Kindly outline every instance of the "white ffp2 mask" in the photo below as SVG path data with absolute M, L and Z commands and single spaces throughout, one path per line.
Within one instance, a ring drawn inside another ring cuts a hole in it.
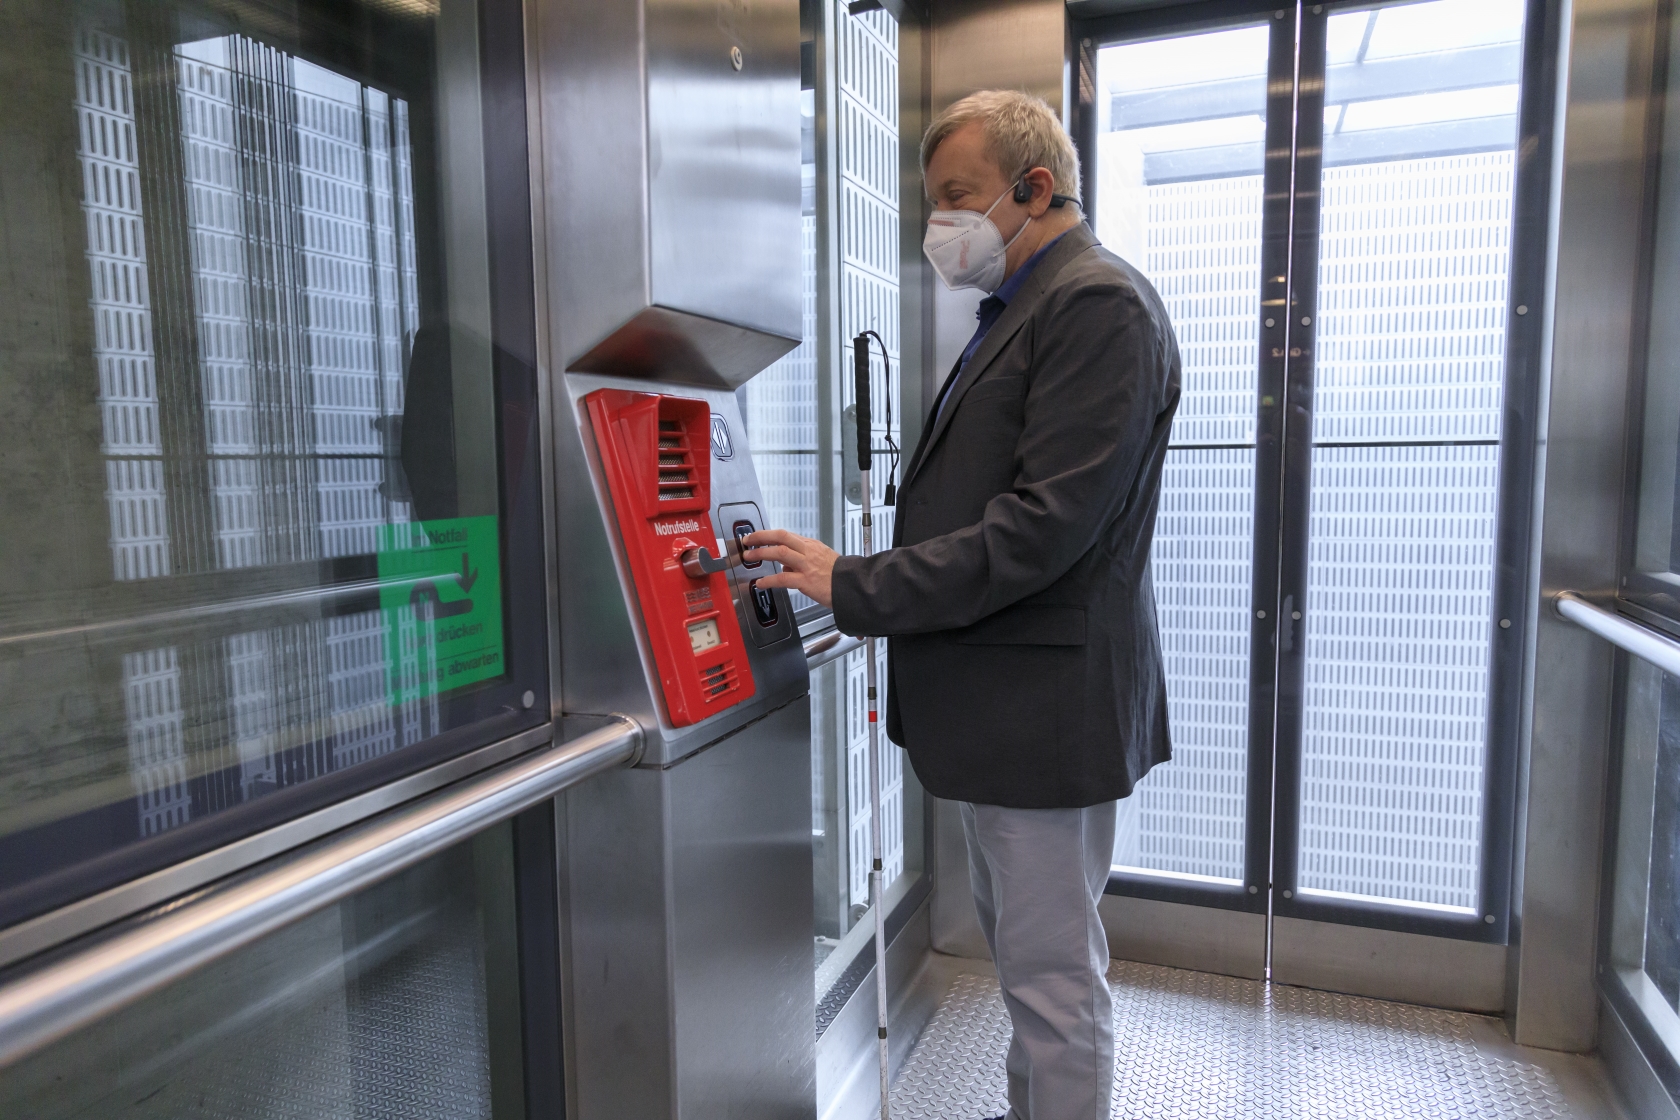
M 984 213 L 963 209 L 937 210 L 930 216 L 924 239 L 924 254 L 947 287 L 953 290 L 976 288 L 992 294 L 1004 281 L 1007 250 L 1024 232 L 1031 219 L 1006 243 L 989 215 L 1004 198 L 1012 192 L 1012 188 L 1000 195 Z

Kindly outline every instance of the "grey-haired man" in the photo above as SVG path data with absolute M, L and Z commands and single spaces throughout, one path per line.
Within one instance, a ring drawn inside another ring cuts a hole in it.
M 1014 1031 L 1008 1054 L 1010 1120 L 1109 1120 L 1114 1058 L 1107 940 L 1097 909 L 1112 860 L 1116 804 L 1152 766 L 1170 757 L 1164 684 L 1149 561 L 1163 463 L 1181 386 L 1179 350 L 1160 298 L 1140 273 L 1099 245 L 1078 212 L 1078 157 L 1059 121 L 1043 102 L 1020 93 L 990 90 L 958 101 L 935 120 L 922 144 L 924 179 L 934 205 L 924 251 L 947 285 L 984 289 L 977 329 L 936 400 L 901 488 L 892 549 L 871 557 L 840 557 L 822 544 L 777 529 L 752 535 L 753 556 L 785 565 L 764 583 L 797 588 L 833 609 L 840 630 L 888 637 L 888 735 L 905 748 L 926 790 L 961 803 L 977 914 L 996 963 Z

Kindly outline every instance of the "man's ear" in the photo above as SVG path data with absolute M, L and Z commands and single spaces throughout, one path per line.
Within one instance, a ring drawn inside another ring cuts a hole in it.
M 1043 167 L 1036 167 L 1023 174 L 1022 181 L 1032 188 L 1031 200 L 1025 202 L 1032 217 L 1036 218 L 1041 216 L 1049 210 L 1054 191 L 1054 178 L 1051 172 Z

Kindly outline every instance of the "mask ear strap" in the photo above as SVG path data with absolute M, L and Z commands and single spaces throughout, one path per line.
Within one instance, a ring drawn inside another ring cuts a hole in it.
M 1011 237 L 1005 242 L 1003 247 L 1006 252 L 1025 232 L 1034 219 L 1029 214 L 1016 234 Z
M 1033 195 L 1033 188 L 1026 181 L 1024 176 L 1018 180 L 1013 188 L 1012 197 L 1017 204 L 1024 204 L 1030 201 Z M 1010 238 L 1004 245 L 1006 252 L 1024 233 L 1034 219 L 1029 215 L 1015 235 Z

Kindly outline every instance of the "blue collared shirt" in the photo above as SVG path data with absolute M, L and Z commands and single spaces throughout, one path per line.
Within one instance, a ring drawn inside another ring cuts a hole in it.
M 963 375 L 970 360 L 1004 310 L 1023 286 L 1031 273 L 1055 244 L 1067 235 L 1065 231 L 1039 249 L 1005 280 L 995 293 L 982 300 L 977 310 L 978 327 L 963 351 L 957 371 L 947 382 L 941 394 L 935 413 L 936 421 L 956 384 Z

